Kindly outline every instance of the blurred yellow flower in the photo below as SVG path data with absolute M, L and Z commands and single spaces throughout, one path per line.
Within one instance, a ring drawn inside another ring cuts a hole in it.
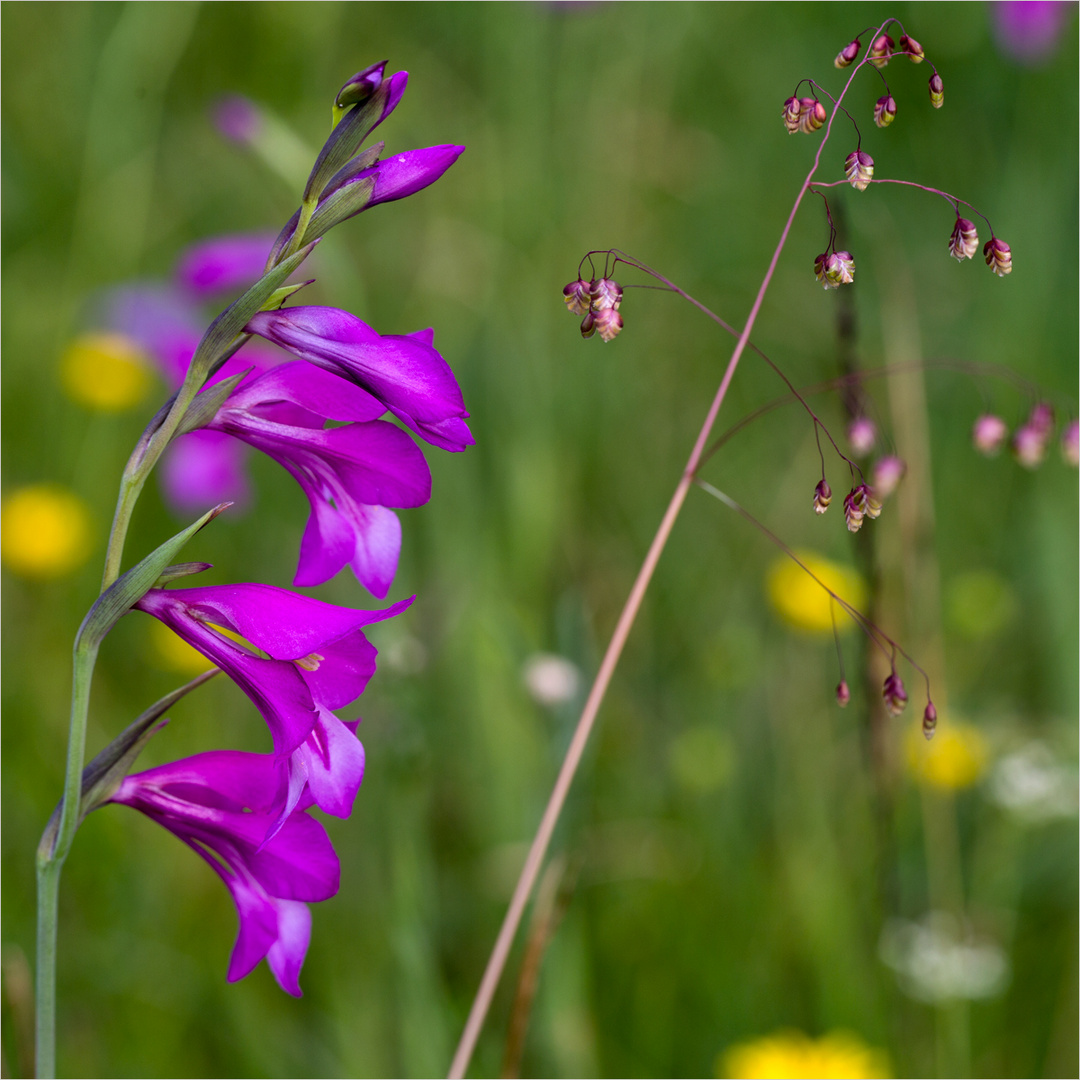
M 10 570 L 23 576 L 42 579 L 63 576 L 84 563 L 91 551 L 91 531 L 89 513 L 83 501 L 73 493 L 55 485 L 41 484 L 24 487 L 4 497 L 0 513 L 0 557 Z
M 912 774 L 919 782 L 941 789 L 956 790 L 965 788 L 976 782 L 986 771 L 989 755 L 987 741 L 980 731 L 972 725 L 946 719 L 939 723 L 934 738 L 929 742 L 913 727 L 907 735 L 907 763 Z
M 154 661 L 163 669 L 186 675 L 193 676 L 207 670 L 213 666 L 211 661 L 162 623 L 154 619 L 149 628 L 149 643 Z
M 834 610 L 838 631 L 847 631 L 854 625 L 849 616 L 807 572 L 786 555 L 782 555 L 772 564 L 767 577 L 767 589 L 770 602 L 782 619 L 798 630 L 814 634 L 832 633 L 832 615 Z M 866 590 L 862 577 L 855 571 L 811 552 L 797 551 L 796 556 L 822 583 L 855 608 L 860 610 L 865 602 Z
M 889 1076 L 888 1060 L 884 1052 L 866 1045 L 856 1035 L 836 1030 L 818 1039 L 812 1039 L 798 1031 L 789 1030 L 728 1048 L 718 1059 L 716 1075 L 738 1080 L 840 1080 L 872 1080 Z
M 96 332 L 81 335 L 69 344 L 60 361 L 61 382 L 68 395 L 78 403 L 91 409 L 109 412 L 121 411 L 135 405 L 145 396 L 150 384 L 150 375 L 141 351 L 134 341 L 121 334 Z

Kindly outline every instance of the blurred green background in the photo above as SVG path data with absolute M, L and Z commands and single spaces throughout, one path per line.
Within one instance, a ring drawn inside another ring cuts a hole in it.
M 33 958 L 33 849 L 61 789 L 72 634 L 95 593 L 120 468 L 165 386 L 124 414 L 93 413 L 66 397 L 56 373 L 66 345 L 95 322 L 104 288 L 139 279 L 167 279 L 186 244 L 222 232 L 275 231 L 296 206 L 303 172 L 281 140 L 277 168 L 219 135 L 209 113 L 223 93 L 254 99 L 315 153 L 343 79 L 380 58 L 411 73 L 405 100 L 380 131 L 389 151 L 456 141 L 467 153 L 433 189 L 349 222 L 324 242 L 310 301 L 346 307 L 385 333 L 431 326 L 463 389 L 478 444 L 460 456 L 429 451 L 435 491 L 428 507 L 403 513 L 404 551 L 392 598 L 419 595 L 408 614 L 371 632 L 384 660 L 360 707 L 369 769 L 351 820 L 327 824 L 344 866 L 341 893 L 316 907 L 300 1002 L 281 994 L 264 966 L 236 986 L 224 982 L 236 913 L 214 874 L 171 835 L 115 806 L 88 818 L 64 872 L 60 942 L 60 1074 L 83 1076 L 424 1076 L 444 1073 L 593 670 L 720 378 L 731 341 L 675 296 L 627 289 L 620 338 L 582 342 L 559 294 L 589 248 L 618 246 L 653 266 L 741 326 L 819 137 L 787 137 L 778 113 L 800 77 L 839 90 L 833 55 L 863 27 L 894 14 L 923 45 L 945 80 L 945 108 L 930 109 L 926 68 L 896 60 L 886 71 L 900 112 L 887 132 L 869 122 L 881 82 L 867 70 L 848 99 L 879 175 L 918 180 L 970 199 L 1013 247 L 1015 272 L 1005 280 L 945 254 L 953 213 L 943 201 L 905 188 L 835 191 L 857 282 L 841 295 L 816 285 L 811 264 L 828 237 L 820 202 L 806 199 L 755 331 L 755 341 L 802 387 L 836 377 L 845 347 L 861 368 L 906 363 L 908 375 L 867 385 L 869 411 L 910 471 L 880 519 L 853 540 L 841 523 L 842 470 L 828 460 L 837 502 L 823 519 L 809 510 L 818 468 L 810 423 L 790 405 L 755 422 L 710 462 L 704 474 L 793 546 L 862 570 L 877 617 L 931 673 L 943 722 L 929 749 L 917 733 L 922 689 L 905 665 L 912 705 L 894 722 L 880 716 L 880 672 L 855 636 L 844 637 L 852 706 L 837 710 L 832 635 L 801 632 L 770 600 L 766 580 L 778 553 L 759 532 L 699 490 L 692 491 L 627 649 L 552 849 L 564 863 L 557 929 L 544 955 L 520 1066 L 523 1075 L 711 1075 L 724 1051 L 787 1028 L 815 1037 L 842 1029 L 887 1055 L 894 1076 L 1077 1076 L 1077 478 L 1054 446 L 1037 472 L 972 451 L 971 422 L 987 406 L 1020 423 L 1032 398 L 1006 381 L 943 369 L 949 360 L 1006 366 L 1040 388 L 1065 420 L 1077 414 L 1077 176 L 1075 16 L 1051 59 L 1025 67 L 998 51 L 984 4 L 673 4 L 28 3 L 3 5 L 4 491 L 49 481 L 71 490 L 91 508 L 92 558 L 48 581 L 4 571 L 3 1050 L 7 1075 L 26 1075 L 27 963 Z M 271 460 L 251 460 L 255 507 L 217 520 L 187 551 L 216 565 L 205 581 L 290 583 L 308 507 L 298 489 Z M 177 682 L 136 614 L 120 624 L 103 649 L 92 702 L 90 753 Z M 182 704 L 143 757 L 149 765 L 218 746 L 269 750 L 264 724 L 236 687 L 214 682 Z M 499 1074 L 521 962 L 520 940 L 472 1066 L 474 1076 Z M 784 392 L 777 376 L 748 354 L 721 415 L 719 431 Z M 146 551 L 178 527 L 151 485 L 137 513 L 128 558 Z M 552 705 L 525 680 L 547 653 L 581 674 Z M 371 599 L 347 572 L 312 595 L 363 608 Z M 838 123 L 822 178 L 837 179 L 855 138 Z M 847 415 L 834 393 L 813 401 L 841 442 Z M 855 315 L 855 335 L 837 343 L 842 313 Z

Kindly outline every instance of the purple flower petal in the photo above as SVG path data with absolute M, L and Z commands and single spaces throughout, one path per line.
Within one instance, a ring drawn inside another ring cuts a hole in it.
M 359 172 L 352 172 L 348 164 L 330 180 L 320 199 L 320 203 L 343 186 L 370 178 L 374 181 L 371 197 L 357 214 L 378 204 L 409 197 L 437 181 L 465 150 L 465 146 L 445 144 L 401 152 Z
M 348 564 L 374 596 L 385 597 L 394 578 L 400 546 L 400 522 L 387 508 L 420 506 L 430 498 L 430 473 L 423 455 L 404 431 L 381 421 L 355 419 L 341 427 L 323 430 L 326 419 L 350 419 L 382 414 L 386 405 L 358 387 L 307 363 L 285 364 L 239 385 L 210 423 L 212 428 L 241 440 L 271 456 L 295 477 L 311 504 L 311 515 L 303 539 L 295 585 L 320 585 Z
M 253 583 L 184 589 L 151 589 L 135 606 L 160 620 L 229 675 L 256 705 L 270 728 L 277 755 L 291 754 L 305 741 L 315 726 L 320 706 L 331 710 L 353 702 L 363 691 L 375 669 L 376 652 L 360 628 L 398 614 L 411 604 L 411 598 L 376 612 L 339 607 L 270 586 Z M 233 632 L 267 656 L 258 656 L 214 627 Z
M 463 418 L 467 416 L 460 389 L 448 364 L 433 347 L 433 331 L 426 330 L 407 335 L 381 335 L 354 316 L 335 308 L 308 306 L 258 313 L 249 323 L 246 330 L 264 337 L 301 358 L 353 382 L 381 400 L 394 415 L 428 442 L 456 452 L 475 442 Z
M 279 768 L 269 756 L 218 750 L 127 777 L 111 800 L 140 810 L 176 835 L 204 858 L 228 887 L 238 910 L 240 928 L 227 971 L 230 982 L 246 976 L 265 955 L 281 988 L 298 997 L 300 993 L 298 978 L 310 937 L 310 915 L 304 903 L 325 900 L 338 892 L 340 865 L 323 827 L 300 810 L 292 812 L 269 839 L 263 839 L 272 821 L 272 806 L 279 801 Z

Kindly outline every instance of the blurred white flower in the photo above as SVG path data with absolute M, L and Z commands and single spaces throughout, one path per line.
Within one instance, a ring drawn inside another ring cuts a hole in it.
M 1032 741 L 1019 750 L 1000 759 L 994 769 L 990 781 L 989 792 L 991 799 L 999 805 L 1032 822 L 1039 822 L 1076 814 L 1078 809 L 1077 779 L 1074 773 L 1057 761 L 1049 748 L 1041 742 Z
M 523 669 L 523 680 L 530 695 L 540 704 L 551 707 L 563 704 L 574 699 L 577 694 L 581 679 L 581 673 L 577 666 L 567 658 L 552 654 L 538 653 L 530 657 L 526 662 Z
M 425 668 L 427 661 L 427 650 L 421 641 L 409 635 L 402 635 L 381 646 L 379 652 L 380 659 L 388 668 L 404 675 L 416 675 Z
M 886 924 L 879 946 L 880 958 L 897 973 L 901 989 L 911 997 L 929 1004 L 961 999 L 979 999 L 991 997 L 1002 991 L 1009 980 L 1009 965 L 1004 949 L 988 939 L 976 939 L 969 930 L 962 929 L 955 918 L 944 912 L 931 912 L 920 922 L 892 919 Z

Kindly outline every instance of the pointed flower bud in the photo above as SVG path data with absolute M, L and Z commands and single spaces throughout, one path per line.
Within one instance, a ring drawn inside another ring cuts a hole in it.
M 929 94 L 931 103 L 934 108 L 941 108 L 944 100 L 944 91 L 943 82 L 939 74 L 935 72 L 931 77 L 929 81 Z
M 907 703 L 908 697 L 901 678 L 894 669 L 884 681 L 883 690 L 883 698 L 889 715 L 895 717 L 900 715 Z
M 815 273 L 819 282 L 826 290 L 838 288 L 842 284 L 852 283 L 855 264 L 849 252 L 842 252 L 823 253 L 815 258 Z
M 609 309 L 617 310 L 621 303 L 623 292 L 622 287 L 612 279 L 602 278 L 590 284 L 589 288 L 592 310 L 597 312 Z
M 834 66 L 838 69 L 843 69 L 849 66 L 857 59 L 860 48 L 860 42 L 857 37 L 847 45 L 839 52 L 834 61 Z
M 896 114 L 897 108 L 896 103 L 891 95 L 885 95 L 877 100 L 875 104 L 873 116 L 874 122 L 878 127 L 883 128 L 891 124 Z
M 877 500 L 883 500 L 893 493 L 898 486 L 906 471 L 906 463 L 896 455 L 888 455 L 878 460 L 874 465 L 872 489 Z
M 899 38 L 899 46 L 901 51 L 910 57 L 913 63 L 920 63 L 924 58 L 925 54 L 922 46 L 918 41 L 905 34 Z
M 1012 271 L 1011 259 L 1011 250 L 1008 244 L 995 237 L 984 245 L 983 252 L 986 263 L 995 275 L 1003 277 Z
M 799 121 L 799 130 L 804 133 L 811 134 L 820 129 L 824 124 L 827 118 L 827 113 L 823 104 L 818 99 L 806 97 L 800 100 L 801 107 Z
M 571 282 L 564 287 L 563 292 L 564 300 L 570 312 L 575 315 L 584 315 L 589 311 L 590 303 L 590 285 L 579 277 L 577 280 Z
M 938 717 L 936 708 L 933 703 L 928 701 L 922 719 L 922 731 L 925 737 L 928 741 L 933 738 L 936 729 Z
M 978 234 L 975 226 L 971 221 L 958 216 L 949 241 L 949 254 L 961 262 L 966 258 L 971 259 L 978 249 Z
M 873 176 L 874 170 L 874 163 L 870 155 L 860 150 L 856 150 L 849 154 L 845 161 L 845 172 L 848 180 L 856 190 L 866 190 Z
M 863 416 L 853 420 L 848 428 L 847 435 L 853 451 L 857 456 L 864 456 L 870 453 L 874 446 L 877 438 L 877 431 L 876 426 L 870 418 Z
M 814 512 L 820 515 L 825 513 L 832 499 L 832 491 L 830 486 L 826 480 L 822 478 L 815 488 L 813 500 Z
M 1061 448 L 1062 456 L 1065 462 L 1075 468 L 1080 466 L 1080 426 L 1075 418 L 1063 429 L 1061 437 Z
M 622 317 L 614 307 L 608 307 L 596 312 L 594 317 L 595 321 L 595 328 L 605 342 L 613 340 L 621 330 L 623 325 Z
M 799 98 L 795 97 L 790 97 L 784 103 L 782 111 L 782 116 L 785 127 L 789 134 L 796 134 L 800 129 L 800 125 L 799 121 L 802 106 Z
M 983 414 L 977 418 L 974 425 L 972 437 L 975 448 L 984 455 L 990 457 L 998 453 L 1008 434 L 1008 427 L 1001 418 L 992 414 Z
M 835 695 L 837 703 L 841 708 L 846 707 L 850 701 L 851 694 L 846 680 L 842 679 L 836 688 Z
M 882 34 L 873 42 L 869 54 L 870 63 L 878 69 L 884 68 L 895 49 L 895 43 L 888 34 Z

